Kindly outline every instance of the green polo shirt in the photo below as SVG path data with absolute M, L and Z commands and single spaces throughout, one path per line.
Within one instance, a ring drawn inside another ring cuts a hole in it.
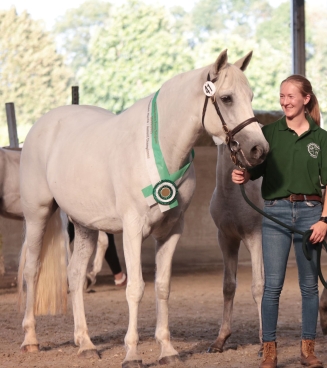
M 262 197 L 267 200 L 287 197 L 291 194 L 322 195 L 321 188 L 321 184 L 327 185 L 327 132 L 316 125 L 310 116 L 307 117 L 310 127 L 308 131 L 299 136 L 292 130 L 288 128 L 285 116 L 271 124 L 267 125 L 262 128 L 263 133 L 270 146 L 269 152 L 265 161 L 253 169 L 249 170 L 252 181 L 263 176 L 262 189 Z

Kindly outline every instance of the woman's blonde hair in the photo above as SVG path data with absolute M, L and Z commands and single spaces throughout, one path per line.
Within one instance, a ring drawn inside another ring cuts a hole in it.
M 296 84 L 296 85 L 299 89 L 303 97 L 310 95 L 310 100 L 306 106 L 306 110 L 310 115 L 317 125 L 320 126 L 320 112 L 318 100 L 313 92 L 311 83 L 308 79 L 301 75 L 300 75 L 295 74 L 290 76 L 281 82 L 281 85 L 286 82 L 290 82 Z

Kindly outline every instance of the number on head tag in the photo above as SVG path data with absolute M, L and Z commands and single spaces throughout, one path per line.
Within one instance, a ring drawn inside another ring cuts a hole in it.
M 214 84 L 210 81 L 206 81 L 203 86 L 203 92 L 204 92 L 206 96 L 211 97 L 215 94 L 216 90 L 216 88 Z

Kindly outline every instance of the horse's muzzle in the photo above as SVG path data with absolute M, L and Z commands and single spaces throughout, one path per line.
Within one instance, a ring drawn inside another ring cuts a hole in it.
M 255 145 L 250 151 L 250 159 L 253 163 L 254 161 L 256 166 L 257 165 L 263 162 L 265 159 L 267 155 L 268 151 L 264 147 L 260 145 Z

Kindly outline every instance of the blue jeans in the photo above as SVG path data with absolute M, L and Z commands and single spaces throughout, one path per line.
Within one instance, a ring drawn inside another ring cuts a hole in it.
M 298 274 L 299 282 L 302 298 L 302 339 L 315 339 L 318 313 L 319 299 L 317 265 L 317 251 L 313 248 L 311 262 L 306 259 L 302 250 L 302 236 L 282 227 L 269 219 L 263 217 L 262 230 L 262 240 L 265 280 L 264 292 L 262 302 L 262 312 L 263 342 L 276 341 L 276 330 L 277 324 L 280 294 L 284 283 L 287 262 L 291 245 L 293 241 L 298 269 Z M 282 200 L 265 201 L 264 211 L 268 214 L 275 217 L 279 220 L 303 232 L 309 229 L 315 223 L 319 220 L 322 212 L 322 207 L 321 203 L 317 201 L 304 202 L 292 202 L 281 199 Z

